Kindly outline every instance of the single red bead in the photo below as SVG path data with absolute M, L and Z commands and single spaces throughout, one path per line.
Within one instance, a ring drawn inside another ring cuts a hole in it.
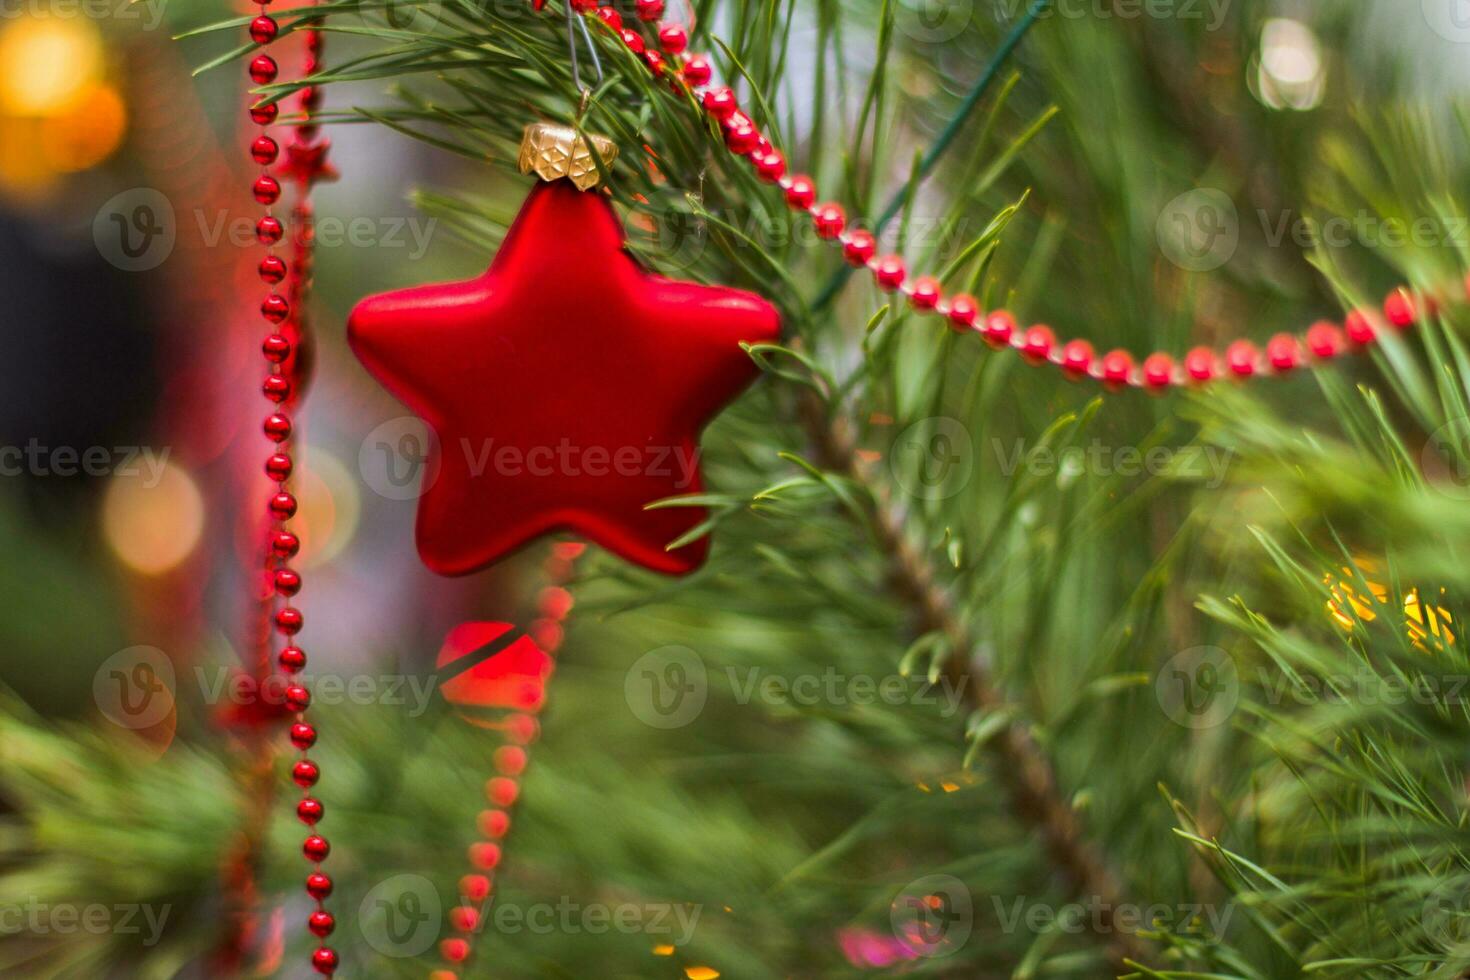
M 293 464 L 289 455 L 277 453 L 267 459 L 265 466 L 266 473 L 277 482 L 284 482 L 292 472 Z
M 1133 368 L 1133 359 L 1130 353 L 1121 349 L 1111 351 L 1102 358 L 1102 376 L 1104 381 L 1114 385 L 1128 384 Z
M 1301 362 L 1301 351 L 1296 337 L 1283 333 L 1274 336 L 1269 340 L 1266 348 L 1267 357 L 1273 368 L 1279 372 L 1287 372 L 1297 367 Z
M 497 771 L 506 776 L 516 776 L 521 774 L 526 768 L 528 761 L 526 750 L 518 746 L 502 746 L 495 751 L 493 758 Z
M 253 161 L 262 166 L 270 165 L 277 160 L 279 148 L 277 142 L 270 136 L 262 134 L 256 137 L 251 144 L 250 153 Z
M 1327 321 L 1318 321 L 1309 328 L 1306 334 L 1306 345 L 1318 359 L 1330 359 L 1342 352 L 1345 342 L 1342 330 L 1334 323 Z
M 937 306 L 942 294 L 941 285 L 936 278 L 926 276 L 920 276 L 912 284 L 910 295 L 910 302 L 916 309 L 925 310 L 932 310 Z
M 775 183 L 784 175 L 786 167 L 784 156 L 778 151 L 770 150 L 763 153 L 756 153 L 751 156 L 759 177 L 766 182 Z
M 282 670 L 288 674 L 297 674 L 305 667 L 307 660 L 305 653 L 300 647 L 292 645 L 283 648 L 278 655 L 277 661 Z
M 266 337 L 262 343 L 262 351 L 267 361 L 274 363 L 282 363 L 291 353 L 291 344 L 287 338 L 279 334 L 271 334 Z M 280 377 L 274 375 L 270 377 Z
M 514 804 L 519 794 L 519 786 L 515 780 L 507 777 L 494 777 L 487 781 L 486 788 L 487 798 L 494 804 L 501 807 L 508 807 Z
M 855 229 L 843 237 L 843 253 L 845 260 L 856 266 L 865 266 L 873 257 L 876 251 L 876 240 L 870 232 L 860 229 Z
M 1020 349 L 1025 356 L 1036 361 L 1040 361 L 1048 359 L 1056 343 L 1056 338 L 1050 327 L 1043 325 L 1033 325 L 1026 330 L 1023 338 L 1023 342 Z
M 477 909 L 469 906 L 457 906 L 450 910 L 449 919 L 452 927 L 461 932 L 474 932 L 479 922 L 479 914 Z
M 304 752 L 315 744 L 317 736 L 314 726 L 303 722 L 292 723 L 290 730 L 290 739 L 294 747 Z
M 320 801 L 312 797 L 306 797 L 297 803 L 297 815 L 300 820 L 309 825 L 314 825 L 320 821 L 324 815 L 324 807 Z
M 1400 287 L 1389 294 L 1385 300 L 1383 306 L 1384 313 L 1389 322 L 1396 327 L 1403 329 L 1413 324 L 1418 317 L 1414 295 L 1407 289 Z
M 729 128 L 725 135 L 726 144 L 730 151 L 738 155 L 743 155 L 754 149 L 760 133 L 752 124 L 743 122 Z
M 734 93 L 730 88 L 721 86 L 707 91 L 702 98 L 703 107 L 709 114 L 718 120 L 726 120 L 738 110 L 738 103 Z
M 647 22 L 656 21 L 662 17 L 665 9 L 664 0 L 635 0 L 635 10 L 639 19 Z
M 262 384 L 262 391 L 270 401 L 278 403 L 285 401 L 289 396 L 291 388 L 290 383 L 284 376 L 274 374 L 266 376 Z
M 496 839 L 503 838 L 508 831 L 511 821 L 509 816 L 504 810 L 494 809 L 482 810 L 477 819 L 477 825 L 482 834 L 489 838 Z
M 304 711 L 310 704 L 311 699 L 309 691 L 301 684 L 291 684 L 285 688 L 285 703 L 293 711 Z
M 338 957 L 336 952 L 328 947 L 321 947 L 312 952 L 312 966 L 319 974 L 330 975 L 334 973 L 338 965 Z
M 252 39 L 256 44 L 265 45 L 275 39 L 278 33 L 278 24 L 272 17 L 262 15 L 255 18 L 250 23 L 249 32 Z
M 329 876 L 321 872 L 314 872 L 306 878 L 306 890 L 314 899 L 323 900 L 332 893 L 333 885 Z
M 301 577 L 295 570 L 285 567 L 280 567 L 273 572 L 273 587 L 278 594 L 289 597 L 297 594 L 301 586 Z
M 662 75 L 665 69 L 665 64 L 664 57 L 660 52 L 653 50 L 645 49 L 641 54 L 642 59 L 654 76 L 658 77 Z
M 645 47 L 643 40 L 636 32 L 629 29 L 622 29 L 619 33 L 621 38 L 628 49 L 634 53 L 640 55 L 645 51 Z
M 252 80 L 258 85 L 265 85 L 275 80 L 278 70 L 276 62 L 269 55 L 259 54 L 251 61 L 249 67 L 249 74 Z
M 1186 372 L 1192 380 L 1204 382 L 1213 378 L 1216 369 L 1214 352 L 1210 348 L 1201 346 L 1192 349 L 1186 354 L 1184 364 Z
M 324 910 L 316 910 L 308 917 L 308 930 L 319 938 L 323 938 L 332 933 L 335 927 L 335 920 L 332 914 Z
M 695 55 L 688 58 L 682 68 L 682 76 L 690 86 L 698 88 L 708 84 L 712 77 L 712 68 L 707 58 L 702 55 Z
M 459 880 L 459 892 L 467 901 L 482 902 L 489 896 L 491 889 L 491 883 L 489 878 L 483 875 L 475 874 L 467 874 Z
M 268 508 L 271 515 L 278 520 L 286 520 L 295 515 L 297 508 L 297 502 L 294 496 L 288 492 L 282 491 L 272 496 L 269 502 Z
M 596 12 L 597 17 L 615 31 L 621 31 L 623 22 L 620 13 L 614 8 L 610 6 L 604 6 L 598 8 Z
M 453 963 L 462 962 L 468 958 L 470 951 L 470 946 L 465 940 L 456 938 L 442 940 L 440 947 L 441 955 L 447 960 Z
M 267 283 L 273 285 L 283 280 L 287 271 L 286 263 L 276 255 L 267 255 L 259 262 L 258 271 L 261 279 Z
M 1008 345 L 1017 328 L 1016 320 L 1008 311 L 998 310 L 989 314 L 985 319 L 983 330 L 983 335 L 986 340 L 993 345 L 999 347 Z
M 792 208 L 798 210 L 806 210 L 810 208 L 816 199 L 816 189 L 811 177 L 799 174 L 792 177 L 786 182 L 784 194 L 787 204 Z
M 873 269 L 873 275 L 879 287 L 885 290 L 894 290 L 901 287 L 906 277 L 906 271 L 904 261 L 899 256 L 890 254 L 880 257 L 876 262 Z
M 598 0 L 571 0 L 570 5 L 574 11 L 584 14 L 594 12 L 598 7 Z
M 967 330 L 973 327 L 979 315 L 979 309 L 977 301 L 971 295 L 960 293 L 951 297 L 949 303 L 948 316 L 952 324 L 956 329 Z
M 1167 387 L 1172 383 L 1174 363 L 1171 357 L 1167 354 L 1160 352 L 1149 355 L 1144 361 L 1142 370 L 1145 384 L 1150 388 L 1159 389 Z
M 252 194 L 257 203 L 264 205 L 270 205 L 276 203 L 280 196 L 280 185 L 274 178 L 268 175 L 262 175 L 257 177 L 252 186 Z
M 270 440 L 277 443 L 284 442 L 291 434 L 291 424 L 289 419 L 286 415 L 279 413 L 273 413 L 266 418 L 262 429 Z
M 308 788 L 316 784 L 319 778 L 319 768 L 315 763 L 309 760 L 303 759 L 294 764 L 292 772 L 293 781 L 302 788 Z
M 272 294 L 262 301 L 261 308 L 262 316 L 271 323 L 279 323 L 285 320 L 289 312 L 289 305 L 283 296 Z
M 279 242 L 283 234 L 283 227 L 280 221 L 273 216 L 265 215 L 258 220 L 256 226 L 256 237 L 261 244 L 270 245 Z
M 264 126 L 273 123 L 278 114 L 278 105 L 273 102 L 268 104 L 256 106 L 251 106 L 249 110 L 252 121 L 258 125 Z
M 688 36 L 684 27 L 677 24 L 665 24 L 659 29 L 658 36 L 660 45 L 668 54 L 679 54 L 687 48 Z
M 304 620 L 301 612 L 293 607 L 287 606 L 277 611 L 275 615 L 275 623 L 279 631 L 287 635 L 293 635 L 301 630 Z
M 476 842 L 469 847 L 468 854 L 470 863 L 477 868 L 487 871 L 492 870 L 497 867 L 500 862 L 502 854 L 501 848 L 497 844 L 489 842 Z
M 1256 372 L 1258 361 L 1258 352 L 1256 348 L 1249 340 L 1237 340 L 1229 345 L 1226 351 L 1225 356 L 1228 369 L 1238 377 L 1249 377 Z
M 299 550 L 300 544 L 299 539 L 293 532 L 282 530 L 276 532 L 272 535 L 271 542 L 272 551 L 276 556 L 284 559 L 294 557 Z
M 303 844 L 303 854 L 309 860 L 319 863 L 327 858 L 330 852 L 330 846 L 327 840 L 320 835 L 312 834 L 306 838 Z
M 841 205 L 834 203 L 826 203 L 816 207 L 813 213 L 813 222 L 818 236 L 825 239 L 835 238 L 841 234 L 846 224 L 846 218 L 845 213 Z
M 1344 325 L 1346 335 L 1354 344 L 1365 345 L 1373 342 L 1376 335 L 1376 327 L 1372 316 L 1364 310 L 1354 310 L 1347 314 Z
M 1077 339 L 1066 343 L 1063 348 L 1061 366 L 1067 372 L 1074 375 L 1083 375 L 1089 371 L 1094 357 L 1094 350 L 1091 344 L 1085 340 Z

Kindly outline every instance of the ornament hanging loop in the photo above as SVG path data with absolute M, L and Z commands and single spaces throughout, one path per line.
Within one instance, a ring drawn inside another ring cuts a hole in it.
M 576 36 L 579 28 L 591 58 L 596 78 L 596 83 L 600 85 L 604 79 L 603 71 L 594 41 L 583 18 L 574 12 L 572 5 L 569 1 L 565 6 L 568 47 L 574 85 L 583 95 L 585 103 L 588 92 L 581 80 Z

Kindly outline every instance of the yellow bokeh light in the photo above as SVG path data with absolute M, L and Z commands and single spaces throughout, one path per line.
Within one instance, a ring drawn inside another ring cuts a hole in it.
M 685 968 L 685 973 L 688 980 L 715 980 L 721 976 L 720 972 L 708 966 L 692 966 Z
M 1388 588 L 1372 580 L 1366 581 L 1372 598 L 1365 598 L 1349 583 L 1354 577 L 1353 569 L 1344 567 L 1341 580 L 1330 574 L 1324 577 L 1324 583 L 1329 586 L 1331 597 L 1325 605 L 1330 616 L 1343 630 L 1352 630 L 1358 622 L 1373 622 L 1378 617 L 1373 605 L 1388 605 Z M 1417 588 L 1410 588 L 1403 599 L 1404 625 L 1406 633 L 1417 648 L 1427 650 L 1426 641 L 1430 641 L 1435 648 L 1440 647 L 1440 642 L 1452 644 L 1455 638 L 1449 627 L 1452 622 L 1451 614 L 1441 607 L 1425 605 Z M 1377 571 L 1376 563 L 1365 559 L 1357 561 L 1360 571 L 1366 575 Z
M 302 542 L 301 556 L 298 562 L 303 568 L 315 567 L 336 557 L 355 535 L 360 519 L 360 497 L 353 476 L 338 459 L 318 447 L 311 446 L 304 455 L 304 464 L 297 472 L 292 489 L 298 499 L 298 514 L 292 525 Z
M 84 18 L 46 18 L 17 19 L 0 33 L 0 111 L 20 116 L 46 116 L 65 110 L 100 74 L 102 63 L 102 41 L 96 26 Z
M 49 169 L 59 172 L 73 172 L 87 169 L 100 163 L 113 153 L 121 143 L 126 126 L 126 112 L 122 98 L 113 87 L 103 84 L 93 84 L 84 89 L 68 107 L 42 122 L 39 147 Z
M 144 467 L 130 475 L 114 474 L 104 497 L 102 509 L 102 529 L 104 538 L 122 563 L 134 571 L 147 575 L 159 575 L 176 567 L 198 547 L 204 524 L 204 500 L 194 480 L 183 468 L 169 464 L 156 471 Z

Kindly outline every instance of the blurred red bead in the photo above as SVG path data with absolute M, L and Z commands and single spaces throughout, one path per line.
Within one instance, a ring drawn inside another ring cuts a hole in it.
M 283 567 L 275 570 L 273 574 L 273 586 L 277 593 L 288 597 L 296 595 L 299 591 L 301 586 L 301 579 L 299 574 L 292 569 Z
M 1094 350 L 1091 344 L 1085 340 L 1078 339 L 1067 342 L 1062 349 L 1061 362 L 1062 368 L 1069 373 L 1075 375 L 1085 374 L 1090 370 L 1094 355 Z
M 1289 371 L 1297 367 L 1301 361 L 1301 350 L 1296 337 L 1283 333 L 1272 337 L 1267 344 L 1267 357 L 1273 368 L 1279 372 Z
M 665 9 L 664 0 L 635 0 L 635 9 L 638 19 L 645 21 L 655 21 L 662 17 Z
M 333 885 L 329 876 L 320 872 L 314 872 L 306 878 L 306 889 L 311 896 L 319 900 L 325 899 L 332 893 Z
M 469 944 L 464 939 L 452 938 L 441 941 L 440 951 L 445 960 L 455 963 L 462 962 L 468 958 L 470 950 Z
M 738 108 L 738 103 L 734 94 L 730 88 L 721 86 L 707 91 L 702 98 L 703 107 L 712 116 L 718 120 L 728 119 Z
M 317 738 L 316 730 L 312 725 L 302 722 L 293 723 L 290 729 L 290 739 L 294 747 L 303 751 L 313 746 Z
M 319 938 L 323 938 L 331 934 L 335 927 L 335 920 L 331 913 L 324 910 L 316 910 L 308 917 L 308 930 Z
M 251 38 L 256 44 L 265 45 L 275 39 L 278 33 L 278 26 L 276 21 L 268 16 L 261 15 L 254 18 L 250 23 L 249 32 Z
M 273 553 L 279 558 L 290 558 L 295 556 L 299 550 L 300 544 L 299 539 L 293 532 L 281 530 L 274 533 L 271 538 L 271 545 Z
M 585 14 L 595 11 L 598 7 L 598 0 L 570 0 L 570 5 L 574 11 Z
M 293 466 L 291 458 L 285 454 L 274 454 L 267 459 L 265 467 L 266 473 L 275 481 L 282 482 L 290 476 Z
M 294 635 L 300 631 L 304 623 L 302 612 L 292 607 L 284 607 L 276 612 L 274 619 L 278 631 L 286 635 Z
M 1174 363 L 1171 357 L 1167 354 L 1161 352 L 1149 355 L 1145 360 L 1143 366 L 1143 376 L 1145 384 L 1151 388 L 1158 389 L 1166 387 L 1172 383 Z
M 320 821 L 324 815 L 324 808 L 320 801 L 310 797 L 305 797 L 297 804 L 297 812 L 298 818 L 308 825 L 314 825 Z
M 979 315 L 979 309 L 977 301 L 967 294 L 960 293 L 951 297 L 949 303 L 948 316 L 953 326 L 957 329 L 965 330 L 973 327 Z
M 307 661 L 304 651 L 299 647 L 292 645 L 283 648 L 278 655 L 277 660 L 279 667 L 287 674 L 299 673 L 305 666 Z
M 597 8 L 596 16 L 602 21 L 615 31 L 621 31 L 623 22 L 620 14 L 614 7 L 607 6 Z
M 277 256 L 269 255 L 260 260 L 258 271 L 261 279 L 269 284 L 273 285 L 282 281 L 285 277 L 287 269 L 285 262 Z
M 738 155 L 743 155 L 754 149 L 759 136 L 758 130 L 750 123 L 742 122 L 727 129 L 725 136 L 726 144 L 730 151 Z
M 527 766 L 528 758 L 526 751 L 522 748 L 517 746 L 502 746 L 496 750 L 493 757 L 496 768 L 499 773 L 506 776 L 516 776 L 521 774 Z
M 307 837 L 303 844 L 303 854 L 309 860 L 319 863 L 327 857 L 330 851 L 330 846 L 326 839 L 318 835 L 314 834 Z
M 275 102 L 263 105 L 250 107 L 249 111 L 252 121 L 258 125 L 268 125 L 276 119 L 278 112 L 278 106 Z
M 1330 359 L 1342 352 L 1345 346 L 1345 341 L 1342 330 L 1335 324 L 1328 321 L 1318 321 L 1309 328 L 1306 334 L 1306 345 L 1318 359 Z
M 825 239 L 836 238 L 844 230 L 846 222 L 845 212 L 839 204 L 833 203 L 826 203 L 817 207 L 813 214 L 813 220 L 818 236 Z
M 266 376 L 262 384 L 262 391 L 266 398 L 273 402 L 278 403 L 285 401 L 290 395 L 291 387 L 289 382 L 284 376 L 272 374 Z
M 1225 358 L 1230 372 L 1238 377 L 1248 377 L 1255 373 L 1258 360 L 1258 352 L 1256 348 L 1251 342 L 1244 340 L 1238 340 L 1229 345 L 1226 351 Z
M 479 922 L 479 911 L 473 907 L 461 905 L 451 909 L 449 915 L 451 926 L 459 932 L 474 932 Z
M 688 36 L 684 27 L 677 24 L 665 24 L 659 29 L 658 36 L 660 45 L 668 54 L 679 54 L 687 48 Z
M 508 807 L 514 804 L 519 794 L 519 786 L 515 780 L 505 777 L 495 777 L 488 780 L 486 787 L 487 796 L 490 801 L 500 807 Z
M 1214 351 L 1207 347 L 1200 346 L 1192 349 L 1186 354 L 1184 362 L 1185 371 L 1193 381 L 1207 381 L 1214 377 L 1216 368 Z
M 1370 314 L 1361 310 L 1354 310 L 1347 315 L 1344 325 L 1345 333 L 1354 344 L 1365 345 L 1373 342 L 1376 336 L 1376 327 Z
M 482 902 L 489 896 L 491 889 L 491 882 L 486 876 L 475 874 L 470 874 L 462 877 L 459 882 L 459 892 L 467 901 Z
M 763 180 L 770 183 L 775 183 L 784 175 L 786 167 L 784 156 L 778 151 L 770 150 L 763 153 L 756 153 L 752 157 L 758 176 Z
M 642 59 L 655 77 L 659 77 L 663 74 L 665 66 L 664 56 L 658 51 L 645 49 L 641 54 Z
M 268 505 L 268 510 L 273 517 L 279 520 L 286 520 L 295 515 L 297 508 L 296 498 L 288 492 L 282 491 L 272 496 Z
M 496 839 L 503 838 L 508 831 L 511 823 L 509 814 L 502 810 L 494 809 L 481 811 L 477 819 L 477 827 L 486 838 Z
M 996 346 L 1003 346 L 1008 345 L 1017 328 L 1017 324 L 1011 314 L 1004 310 L 997 310 L 988 315 L 985 319 L 982 333 L 986 340 Z
M 860 267 L 866 265 L 873 257 L 876 251 L 876 242 L 873 235 L 865 230 L 857 229 L 848 233 L 844 238 L 843 247 L 844 258 L 850 263 Z
M 277 202 L 280 196 L 280 185 L 274 178 L 268 175 L 262 175 L 257 177 L 252 186 L 252 194 L 257 203 L 264 205 L 271 205 Z
M 539 731 L 539 723 L 534 716 L 522 713 L 512 714 L 506 723 L 506 733 L 508 738 L 518 744 L 528 744 L 535 739 Z
M 273 413 L 268 416 L 263 424 L 263 430 L 271 441 L 279 443 L 289 438 L 291 431 L 291 424 L 288 417 L 280 413 Z
M 498 866 L 502 855 L 501 848 L 497 844 L 489 842 L 476 842 L 469 847 L 468 856 L 472 865 L 479 869 L 487 871 L 492 870 Z
M 283 336 L 279 334 L 271 334 L 266 337 L 262 344 L 262 351 L 267 361 L 274 363 L 281 363 L 288 357 L 291 351 L 290 342 Z
M 265 85 L 275 80 L 278 70 L 276 62 L 270 56 L 262 54 L 256 56 L 249 64 L 249 74 L 252 80 L 258 85 Z
M 292 772 L 293 781 L 302 788 L 308 788 L 316 784 L 319 778 L 319 770 L 316 764 L 309 760 L 302 759 L 294 764 Z
M 338 957 L 335 951 L 328 947 L 321 947 L 312 952 L 312 966 L 319 974 L 330 975 L 334 973 L 338 965 Z
M 815 202 L 816 194 L 815 185 L 809 176 L 797 174 L 790 179 L 785 190 L 785 196 L 788 206 L 798 210 L 807 210 Z
M 1383 305 L 1384 313 L 1389 323 L 1401 329 L 1405 328 L 1413 324 L 1418 317 L 1415 298 L 1406 288 L 1400 287 L 1389 294 L 1386 298 Z
M 279 148 L 277 142 L 268 135 L 261 134 L 254 139 L 251 145 L 250 151 L 252 159 L 258 164 L 265 166 L 274 163 L 277 158 Z
M 1040 361 L 1048 359 L 1056 343 L 1056 339 L 1054 333 L 1050 327 L 1043 325 L 1032 325 L 1025 332 L 1020 350 L 1028 358 L 1036 361 Z
M 625 28 L 620 30 L 619 34 L 622 40 L 629 50 L 636 54 L 640 55 L 644 52 L 645 46 L 641 36 L 634 31 Z
M 1124 350 L 1112 350 L 1102 358 L 1102 374 L 1103 380 L 1111 384 L 1117 385 L 1128 384 L 1133 367 L 1133 360 L 1131 354 Z
M 683 78 L 691 87 L 701 87 L 709 83 L 712 77 L 712 68 L 707 58 L 702 55 L 695 55 L 688 58 L 682 69 Z
M 932 310 L 937 306 L 942 294 L 941 285 L 936 278 L 928 276 L 920 276 L 913 282 L 910 297 L 910 302 L 916 309 L 925 310 Z
M 311 700 L 309 690 L 300 684 L 291 684 L 286 687 L 284 694 L 286 706 L 296 712 L 304 711 L 310 704 Z
M 906 277 L 906 270 L 904 262 L 899 256 L 889 254 L 878 259 L 873 270 L 873 275 L 879 287 L 885 290 L 894 290 L 899 288 L 903 283 Z
M 262 316 L 270 322 L 279 323 L 285 319 L 289 312 L 289 306 L 285 298 L 277 294 L 271 294 L 262 301 L 261 308 Z
M 260 218 L 256 224 L 256 239 L 263 244 L 270 245 L 279 242 L 283 234 L 283 227 L 280 221 L 273 216 L 268 215 Z

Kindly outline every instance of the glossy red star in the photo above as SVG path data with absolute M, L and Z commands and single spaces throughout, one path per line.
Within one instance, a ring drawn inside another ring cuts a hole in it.
M 774 341 L 780 328 L 773 306 L 745 291 L 668 280 L 645 272 L 625 250 L 621 222 L 603 197 L 560 180 L 535 186 L 487 272 L 466 282 L 416 287 L 364 299 L 349 316 L 348 342 L 370 372 L 429 425 L 438 438 L 429 451 L 416 531 L 420 555 L 430 568 L 445 575 L 477 571 L 540 535 L 559 529 L 578 533 L 627 559 L 659 572 L 682 575 L 698 567 L 707 555 L 707 537 L 671 550 L 667 546 L 706 518 L 701 507 L 644 508 L 652 501 L 701 491 L 697 436 L 708 421 L 755 379 L 758 371 L 739 343 Z

